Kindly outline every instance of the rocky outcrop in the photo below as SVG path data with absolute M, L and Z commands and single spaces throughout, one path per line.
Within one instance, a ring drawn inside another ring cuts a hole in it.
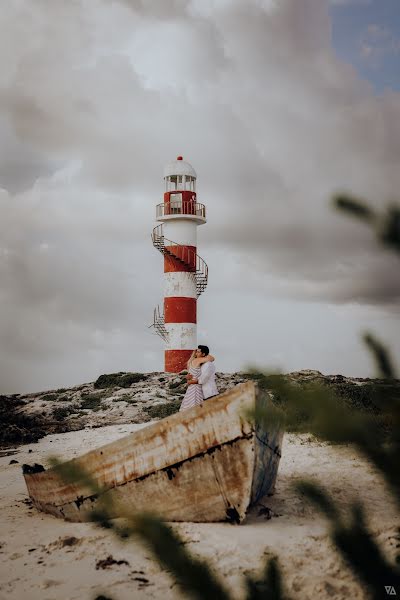
M 0 396 L 0 420 L 1 424 L 0 433 L 0 446 L 4 446 L 35 442 L 46 435 L 48 428 L 46 421 L 38 414 L 28 414 L 25 410 L 26 403 L 22 400 L 13 396 Z
M 156 372 L 150 373 L 120 373 L 101 375 L 95 382 L 38 393 L 0 397 L 0 418 L 3 424 L 0 437 L 0 446 L 10 446 L 33 442 L 50 433 L 62 432 L 114 424 L 140 423 L 167 416 L 178 410 L 186 389 L 185 372 L 174 374 Z M 356 409 L 379 412 L 379 404 L 377 400 L 382 393 L 399 395 L 400 382 L 345 377 L 341 375 L 324 375 L 318 371 L 306 370 L 290 373 L 285 376 L 290 381 L 299 385 L 305 385 L 316 382 L 331 386 L 348 404 Z M 221 393 L 251 378 L 251 374 L 238 372 L 231 374 L 217 372 L 217 384 Z

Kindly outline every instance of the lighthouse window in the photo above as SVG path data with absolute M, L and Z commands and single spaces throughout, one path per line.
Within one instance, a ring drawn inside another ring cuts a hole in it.
M 182 212 L 182 195 L 183 194 L 180 193 L 176 194 L 171 194 L 170 197 L 170 208 L 171 214 L 181 214 Z
M 167 179 L 167 191 L 175 191 L 177 188 L 177 176 L 169 176 L 165 179 Z

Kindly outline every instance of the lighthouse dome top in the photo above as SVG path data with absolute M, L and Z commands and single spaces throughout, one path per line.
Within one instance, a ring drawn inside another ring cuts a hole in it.
M 192 177 L 197 178 L 197 174 L 191 164 L 183 160 L 183 156 L 178 156 L 176 160 L 170 162 L 165 166 L 164 171 L 164 178 L 172 176 L 181 175 L 191 176 Z

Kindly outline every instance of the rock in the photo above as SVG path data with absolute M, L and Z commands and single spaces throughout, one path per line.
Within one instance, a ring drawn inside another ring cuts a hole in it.
M 103 569 L 108 569 L 108 568 L 114 565 L 125 565 L 129 566 L 129 562 L 123 559 L 121 560 L 115 560 L 112 555 L 109 555 L 106 559 L 98 560 L 97 559 L 96 566 L 96 570 Z

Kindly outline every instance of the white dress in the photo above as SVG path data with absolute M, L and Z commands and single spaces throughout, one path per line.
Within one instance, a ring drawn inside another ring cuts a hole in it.
M 179 410 L 182 411 L 199 405 L 203 403 L 203 397 L 202 386 L 198 384 L 193 384 L 188 386 L 187 390 Z M 201 369 L 199 366 L 198 368 L 190 367 L 189 372 L 194 379 L 198 379 L 201 373 Z

